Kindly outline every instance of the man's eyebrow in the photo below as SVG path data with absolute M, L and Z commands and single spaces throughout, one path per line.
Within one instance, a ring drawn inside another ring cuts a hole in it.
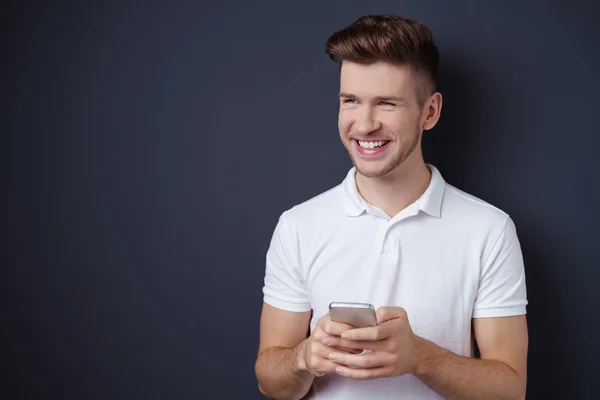
M 396 96 L 380 96 L 375 98 L 377 99 L 375 100 L 384 101 L 388 101 L 390 100 L 399 102 L 403 102 L 406 100 L 402 97 Z
M 405 102 L 406 100 L 405 98 L 397 96 L 378 96 L 374 98 L 376 99 L 374 100 L 381 101 L 390 101 Z M 338 96 L 338 97 L 343 98 L 356 98 L 358 97 L 350 93 L 340 92 Z

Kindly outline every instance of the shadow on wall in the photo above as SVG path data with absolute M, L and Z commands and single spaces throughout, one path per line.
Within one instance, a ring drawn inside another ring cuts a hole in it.
M 471 143 L 476 136 L 474 116 L 478 112 L 481 105 L 477 102 L 477 90 L 475 86 L 475 81 L 468 76 L 468 72 L 452 68 L 446 67 L 440 71 L 438 82 L 438 90 L 442 93 L 443 99 L 441 115 L 437 125 L 430 131 L 424 132 L 422 140 L 423 153 L 426 161 L 431 163 L 438 167 L 445 179 L 459 187 L 463 187 L 469 172 L 473 167 L 469 158 L 470 148 L 473 148 Z
M 529 305 L 528 304 L 529 348 L 528 377 L 528 398 L 534 399 L 551 398 L 570 398 L 574 393 L 567 392 L 565 383 L 569 382 L 569 386 L 578 381 L 586 382 L 583 377 L 587 374 L 577 354 L 569 350 L 569 344 L 572 339 L 570 331 L 577 324 L 570 315 L 568 303 L 564 297 L 565 293 L 555 269 L 549 267 L 561 262 L 546 251 L 554 241 L 548 233 L 541 232 L 535 228 L 535 222 L 521 217 L 519 235 L 526 268 Z
M 517 129 L 518 122 L 509 117 L 498 115 L 498 109 L 510 114 L 511 85 L 492 75 L 479 76 L 468 69 L 470 64 L 465 63 L 464 68 L 446 67 L 440 71 L 439 89 L 443 96 L 443 107 L 440 121 L 432 131 L 423 133 L 423 150 L 426 161 L 437 166 L 448 183 L 479 197 L 482 192 L 486 201 L 487 193 L 498 193 L 486 180 L 489 173 L 502 174 L 504 154 L 484 154 L 483 149 L 494 152 L 494 146 L 487 141 L 508 140 L 495 138 L 506 129 Z M 577 382 L 577 357 L 568 351 L 569 336 L 567 320 L 559 323 L 561 316 L 568 315 L 564 293 L 551 267 L 557 260 L 548 258 L 545 248 L 556 241 L 536 228 L 535 216 L 526 209 L 529 205 L 518 204 L 518 195 L 512 201 L 508 195 L 504 203 L 516 223 L 522 248 L 526 269 L 528 292 L 528 320 L 530 340 L 528 371 L 528 398 L 545 398 L 550 395 L 555 396 L 561 392 L 560 382 L 564 382 L 567 366 L 575 367 L 569 380 Z M 508 192 L 528 189 L 514 186 L 505 189 Z M 492 197 L 488 202 L 495 203 Z

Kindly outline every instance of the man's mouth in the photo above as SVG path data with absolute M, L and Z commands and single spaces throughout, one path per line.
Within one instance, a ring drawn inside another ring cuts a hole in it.
M 389 143 L 390 142 L 385 140 L 379 141 L 365 141 L 357 140 L 358 143 L 361 148 L 368 149 L 375 149 L 383 147 Z

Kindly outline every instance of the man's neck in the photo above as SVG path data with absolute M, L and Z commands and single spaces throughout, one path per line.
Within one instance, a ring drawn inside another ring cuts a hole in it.
M 358 190 L 367 203 L 380 209 L 385 212 L 391 217 L 393 217 L 420 198 L 429 185 L 431 178 L 431 172 L 425 163 L 422 161 L 413 164 L 404 163 L 383 177 L 367 178 L 357 172 L 355 177 Z

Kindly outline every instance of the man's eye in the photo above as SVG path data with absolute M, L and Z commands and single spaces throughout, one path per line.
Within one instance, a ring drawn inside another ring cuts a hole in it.
M 357 101 L 354 99 L 344 99 L 343 102 L 346 103 L 354 103 Z
M 382 105 L 391 106 L 395 106 L 395 104 L 387 101 L 382 101 L 381 103 Z

